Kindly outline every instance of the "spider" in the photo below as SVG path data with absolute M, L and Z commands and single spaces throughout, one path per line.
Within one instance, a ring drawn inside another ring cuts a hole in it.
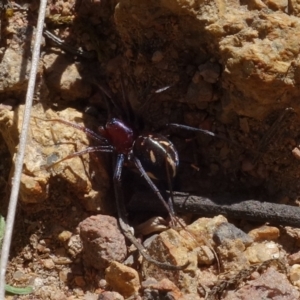
M 110 152 L 114 154 L 115 158 L 113 179 L 118 219 L 119 225 L 123 233 L 132 244 L 134 244 L 144 258 L 148 261 L 158 266 L 163 269 L 176 270 L 181 270 L 187 267 L 189 263 L 188 260 L 184 265 L 176 266 L 166 262 L 161 262 L 154 259 L 149 255 L 144 247 L 135 237 L 129 224 L 127 219 L 122 188 L 122 172 L 125 161 L 131 161 L 135 167 L 164 206 L 170 217 L 173 224 L 177 223 L 183 228 L 185 227 L 176 216 L 173 206 L 172 187 L 172 181 L 175 177 L 177 173 L 179 164 L 179 158 L 177 150 L 171 141 L 163 135 L 156 133 L 140 133 L 134 125 L 136 123 L 131 105 L 125 96 L 123 102 L 119 103 L 104 84 L 96 83 L 105 95 L 106 102 L 109 114 L 108 120 L 104 127 L 100 126 L 97 133 L 83 126 L 60 119 L 41 120 L 46 121 L 59 122 L 85 132 L 90 138 L 98 143 L 98 145 L 89 147 L 81 151 L 70 154 L 47 167 L 47 169 L 51 168 L 55 165 L 74 157 L 93 152 Z M 166 201 L 157 187 L 153 180 L 163 180 L 167 182 L 169 187 L 171 197 Z M 170 127 L 183 129 L 203 133 L 212 136 L 219 137 L 212 132 L 179 124 L 172 123 L 167 125 Z M 119 117 L 112 117 L 111 111 L 113 107 L 117 113 Z

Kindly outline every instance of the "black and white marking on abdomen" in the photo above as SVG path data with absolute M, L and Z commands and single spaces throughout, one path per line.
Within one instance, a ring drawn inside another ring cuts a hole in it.
M 151 178 L 161 180 L 167 180 L 168 176 L 168 172 L 171 179 L 176 176 L 177 170 L 179 163 L 178 155 L 176 150 L 172 142 L 165 137 L 159 134 L 152 134 L 150 135 L 140 135 L 135 141 L 133 147 L 133 152 L 134 156 L 140 160 L 142 165 L 146 172 Z

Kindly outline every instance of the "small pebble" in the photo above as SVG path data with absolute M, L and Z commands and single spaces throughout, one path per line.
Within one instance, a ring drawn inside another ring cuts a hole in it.
M 213 262 L 215 258 L 215 256 L 211 249 L 208 246 L 204 245 L 200 247 L 199 246 L 198 259 L 198 264 L 209 265 L 211 265 Z
M 110 263 L 110 265 L 105 271 L 106 273 L 105 278 L 107 282 L 114 290 L 118 292 L 126 298 L 137 294 L 140 288 L 140 281 L 138 272 L 134 269 L 124 265 L 115 261 Z
M 45 267 L 45 268 L 49 269 L 53 269 L 55 266 L 55 265 L 52 259 L 46 259 L 42 260 L 43 264 Z
M 241 170 L 244 172 L 249 172 L 253 170 L 255 166 L 254 165 L 251 161 L 252 160 L 246 159 L 245 158 L 242 162 L 241 166 Z
M 240 118 L 239 120 L 239 124 L 242 131 L 246 133 L 249 133 L 250 131 L 249 122 L 248 124 L 248 119 L 246 118 Z
M 213 239 L 218 245 L 222 244 L 226 240 L 233 240 L 240 239 L 246 246 L 250 245 L 253 241 L 252 237 L 251 237 L 241 230 L 232 224 L 230 223 L 221 223 L 216 229 L 213 235 Z
M 26 279 L 26 274 L 25 276 L 24 272 L 17 270 L 19 271 L 14 272 L 13 275 L 13 279 L 17 281 L 21 281 L 25 279 Z
M 205 81 L 209 83 L 216 83 L 218 80 L 221 74 L 221 67 L 218 63 L 210 62 L 209 61 L 205 63 L 200 65 L 199 66 L 198 68 L 199 72 Z
M 68 231 L 63 231 L 58 235 L 58 238 L 61 242 L 65 242 L 70 239 L 71 235 L 72 237 L 72 232 Z
M 81 253 L 83 248 L 81 240 L 79 234 L 78 234 L 70 237 L 68 241 L 68 252 L 73 258 L 77 256 Z
M 104 300 L 124 300 L 124 297 L 118 293 L 116 292 L 106 291 L 102 293 L 101 294 L 101 298 L 97 298 L 99 299 Z M 136 299 L 138 298 L 133 298 Z
M 99 282 L 99 287 L 103 289 L 107 287 L 107 283 L 105 279 L 101 279 Z
M 250 245 L 245 251 L 245 254 L 247 258 L 250 263 L 260 263 L 270 259 L 277 258 L 279 258 L 280 254 L 279 249 L 277 244 L 272 241 L 270 242 Z
M 152 61 L 153 63 L 157 63 L 161 61 L 162 61 L 163 57 L 164 57 L 162 52 L 160 51 L 155 51 L 152 56 Z
M 292 153 L 296 159 L 300 160 L 300 149 L 297 147 L 295 147 L 292 151 Z
M 288 256 L 288 261 L 289 265 L 292 265 L 300 263 L 300 251 L 298 252 L 297 252 Z
M 171 299 L 178 300 L 182 299 L 183 296 L 181 292 L 177 286 L 171 281 L 167 278 L 163 278 L 160 282 L 156 282 L 152 280 L 148 280 L 143 282 L 143 299 L 147 300 L 154 299 Z M 186 298 L 184 297 L 184 299 L 188 299 Z
M 296 264 L 294 265 L 290 268 L 289 274 L 290 272 L 289 277 L 292 283 L 298 287 L 300 287 L 300 264 Z
M 39 244 L 38 244 L 36 249 L 41 253 L 49 253 L 50 251 L 50 249 L 43 245 Z
M 66 269 L 64 269 L 59 272 L 59 277 L 60 281 L 64 282 L 65 284 L 68 280 L 68 278 L 70 274 L 70 270 Z
M 83 276 L 75 276 L 74 281 L 76 285 L 80 287 L 84 287 L 86 284 L 85 280 L 84 280 Z
M 266 226 L 266 225 L 252 230 L 247 234 L 252 237 L 254 241 L 265 240 L 275 240 L 279 238 L 280 234 L 279 228 L 271 226 Z

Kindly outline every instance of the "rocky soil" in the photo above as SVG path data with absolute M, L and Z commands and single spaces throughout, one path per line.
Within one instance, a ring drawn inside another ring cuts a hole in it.
M 123 104 L 128 99 L 136 117 L 138 130 L 149 132 L 160 132 L 169 136 L 179 152 L 180 168 L 174 190 L 206 197 L 229 197 L 236 201 L 255 199 L 298 206 L 300 193 L 299 176 L 300 145 L 299 130 L 300 7 L 296 0 L 207 1 L 187 0 L 67 1 L 48 1 L 46 28 L 75 49 L 81 49 L 86 57 L 62 50 L 46 36 L 43 44 L 21 185 L 11 256 L 7 274 L 8 283 L 18 286 L 33 285 L 35 295 L 7 296 L 7 299 L 146 299 L 300 299 L 300 229 L 280 225 L 255 223 L 245 220 L 227 220 L 223 215 L 210 218 L 197 214 L 180 216 L 187 225 L 184 229 L 169 228 L 166 211 L 129 213 L 128 217 L 138 239 L 144 243 L 152 257 L 179 266 L 189 261 L 187 268 L 179 271 L 164 270 L 145 261 L 121 233 L 117 221 L 112 176 L 113 159 L 110 153 L 92 153 L 68 159 L 50 168 L 50 164 L 95 143 L 86 132 L 62 122 L 48 120 L 59 119 L 96 131 L 109 117 L 103 87 Z M 14 158 L 17 149 L 30 66 L 31 50 L 38 10 L 38 1 L 20 1 L 1 13 L 0 90 L 0 151 L 1 155 L 0 172 L 1 214 L 6 215 Z M 149 189 L 142 178 L 127 164 L 123 176 L 123 193 L 129 208 L 135 194 Z M 168 123 L 178 123 L 212 131 L 222 138 L 215 138 L 178 129 L 170 131 Z

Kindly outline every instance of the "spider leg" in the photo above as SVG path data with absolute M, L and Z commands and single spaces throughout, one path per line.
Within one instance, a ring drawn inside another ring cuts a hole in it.
M 98 80 L 94 79 L 92 81 L 95 85 L 99 87 L 101 91 L 105 94 L 106 97 L 110 99 L 110 103 L 109 104 L 106 98 L 106 103 L 109 109 L 108 112 L 110 112 L 111 111 L 110 106 L 111 103 L 115 109 L 116 110 L 118 115 L 122 116 L 122 113 L 121 108 L 120 108 L 118 103 L 113 94 L 109 89 L 107 85 L 108 84 L 103 83 L 99 83 Z
M 85 149 L 68 155 L 60 160 L 59 160 L 55 162 L 49 166 L 46 167 L 47 170 L 60 163 L 63 161 L 70 159 L 74 157 L 80 156 L 84 154 L 95 152 L 111 152 L 113 151 L 113 147 L 111 146 L 104 146 L 100 145 L 102 146 L 95 146 L 89 147 Z
M 175 211 L 174 210 L 173 205 L 171 205 L 169 206 L 164 199 L 159 190 L 153 182 L 149 176 L 144 169 L 139 159 L 135 157 L 133 157 L 133 160 L 137 168 L 141 174 L 145 179 L 151 188 L 160 200 L 165 207 L 168 212 L 170 216 L 172 221 L 174 222 L 176 219 Z
M 132 108 L 132 106 L 126 94 L 124 86 L 125 86 L 122 71 L 121 74 L 120 79 L 122 92 L 123 96 L 122 98 L 123 98 L 121 103 L 124 111 L 125 111 L 126 118 L 125 120 L 131 124 L 135 124 L 135 117 L 134 112 Z
M 110 145 L 109 144 L 106 138 L 102 137 L 102 136 L 97 134 L 93 131 L 83 126 L 67 121 L 60 119 L 44 119 L 34 116 L 35 119 L 38 119 L 47 122 L 57 122 L 70 126 L 83 132 L 88 136 L 94 140 L 100 142 L 105 143 L 106 145 Z
M 185 229 L 185 225 L 178 219 L 175 213 L 173 203 L 174 203 L 172 187 L 171 186 L 170 177 L 169 180 L 169 185 L 171 196 L 167 204 L 156 185 L 153 182 L 149 176 L 144 169 L 139 159 L 135 157 L 132 158 L 137 168 L 141 174 L 145 179 L 151 188 L 165 207 L 171 219 L 172 224 L 178 224 L 184 229 Z M 167 175 L 169 171 L 169 170 L 167 166 Z
M 174 123 L 170 123 L 166 125 L 171 128 L 174 128 L 186 130 L 194 132 L 200 132 L 204 134 L 226 141 L 234 145 L 239 147 L 243 147 L 241 144 L 231 140 L 227 138 L 214 133 L 208 130 L 200 129 L 202 128 L 197 128 L 185 125 Z
M 124 154 L 118 154 L 115 169 L 113 178 L 115 191 L 116 203 L 118 214 L 118 219 L 120 227 L 123 233 L 130 242 L 135 245 L 135 246 L 143 257 L 148 261 L 158 266 L 163 269 L 170 270 L 181 270 L 187 267 L 189 263 L 188 262 L 181 266 L 176 266 L 168 263 L 160 262 L 152 258 L 147 252 L 147 251 L 142 244 L 138 242 L 138 241 L 133 234 L 131 228 L 128 223 L 122 190 L 122 182 L 121 177 L 125 156 Z
M 170 172 L 170 166 L 167 161 L 166 159 L 165 161 L 166 166 L 166 170 L 167 178 L 168 188 L 170 192 L 170 197 L 168 199 L 168 205 L 171 209 L 171 212 L 172 210 L 175 214 L 174 205 L 175 201 L 174 203 L 173 191 L 172 182 Z
M 221 137 L 218 135 L 208 130 L 206 130 L 189 126 L 180 124 L 172 123 L 171 123 L 167 125 L 169 127 L 182 129 L 195 132 L 200 132 L 211 136 L 216 137 L 227 140 L 226 138 Z

